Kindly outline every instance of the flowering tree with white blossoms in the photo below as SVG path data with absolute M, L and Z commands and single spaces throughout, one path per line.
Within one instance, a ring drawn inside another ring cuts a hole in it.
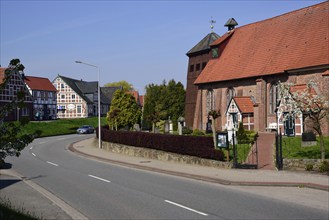
M 287 112 L 286 117 L 292 116 L 293 117 L 302 114 L 304 119 L 310 119 L 308 124 L 319 136 L 320 142 L 321 160 L 325 160 L 325 152 L 323 134 L 322 129 L 322 125 L 329 122 L 329 98 L 316 92 L 317 88 L 317 83 L 311 80 L 306 86 L 306 88 L 298 89 L 292 89 L 295 85 L 291 83 L 279 83 L 279 90 L 281 99 L 280 112 Z

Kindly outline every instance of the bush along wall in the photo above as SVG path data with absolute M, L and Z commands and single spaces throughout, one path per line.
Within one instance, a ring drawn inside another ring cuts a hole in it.
M 121 144 L 132 146 L 139 147 L 154 149 L 169 152 L 180 154 L 194 156 L 209 159 L 223 161 L 224 157 L 222 151 L 213 148 L 213 137 L 188 136 L 184 136 L 165 134 L 158 134 L 145 132 L 127 131 L 116 131 L 110 130 L 106 127 L 102 127 L 102 140 L 104 141 Z

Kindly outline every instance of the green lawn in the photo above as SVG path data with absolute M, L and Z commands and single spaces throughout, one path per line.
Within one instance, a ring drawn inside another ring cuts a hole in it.
M 35 131 L 39 130 L 43 133 L 41 133 L 41 137 L 51 136 L 76 133 L 77 128 L 83 125 L 91 125 L 95 127 L 95 128 L 98 127 L 98 118 L 96 117 L 91 117 L 91 118 L 69 119 L 60 119 L 52 121 L 32 121 L 26 125 L 23 129 L 23 133 L 31 133 Z M 101 118 L 101 122 L 102 126 L 107 124 L 105 116 Z
M 283 137 L 282 141 L 283 157 L 289 159 L 319 159 L 321 158 L 320 149 L 320 144 L 318 136 L 317 138 L 317 146 L 301 147 L 301 137 Z M 325 158 L 328 159 L 329 157 L 329 137 L 325 137 L 324 139 L 325 151 Z

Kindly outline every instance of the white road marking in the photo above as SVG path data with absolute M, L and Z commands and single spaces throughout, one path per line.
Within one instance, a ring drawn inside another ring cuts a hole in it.
M 199 214 L 204 216 L 208 216 L 208 214 L 195 210 L 185 206 L 179 204 L 168 200 L 165 200 L 165 202 L 166 202 L 179 207 L 185 209 Z
M 58 140 L 63 140 L 67 138 L 57 138 L 59 139 L 55 139 Z
M 52 165 L 57 166 L 59 165 L 48 161 L 46 162 Z
M 88 175 L 88 176 L 102 181 L 110 183 L 111 181 L 105 179 L 95 176 L 92 175 Z
M 33 153 L 31 154 L 35 157 L 37 156 Z
M 29 148 L 32 150 L 33 148 L 33 146 Z

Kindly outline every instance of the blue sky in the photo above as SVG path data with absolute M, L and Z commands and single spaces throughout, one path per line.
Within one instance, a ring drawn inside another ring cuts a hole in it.
M 13 58 L 19 58 L 26 68 L 24 74 L 34 76 L 47 77 L 52 81 L 58 74 L 73 78 L 93 81 L 97 81 L 97 69 L 88 66 L 74 63 L 77 59 L 100 67 L 100 77 L 101 85 L 110 82 L 125 80 L 132 84 L 142 95 L 146 85 L 151 83 L 160 84 L 164 80 L 174 79 L 186 85 L 186 78 L 188 58 L 185 54 L 205 36 L 211 32 L 209 22 L 212 16 L 216 23 L 213 31 L 222 36 L 226 31 L 224 25 L 229 18 L 233 17 L 241 26 L 283 14 L 295 10 L 322 2 L 314 0 L 232 1 L 101 1 L 80 1 L 76 0 L 58 1 L 43 1 L 39 0 L 33 1 L 0 0 L 0 65 L 5 68 Z

